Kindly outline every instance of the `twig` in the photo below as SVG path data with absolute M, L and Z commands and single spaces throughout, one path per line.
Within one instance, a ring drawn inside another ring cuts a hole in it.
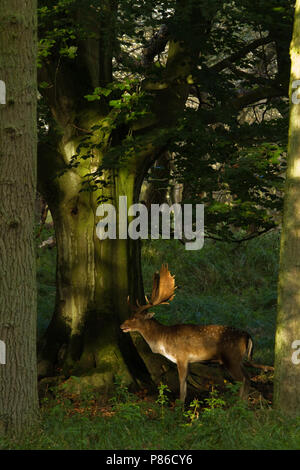
M 42 210 L 41 219 L 41 224 L 38 232 L 36 236 L 36 238 L 39 238 L 40 236 L 46 221 L 49 208 L 47 203 L 45 202 L 44 202 Z
M 269 366 L 260 364 L 254 363 L 251 361 L 245 361 L 244 364 L 247 367 L 249 367 L 261 369 L 265 371 L 274 371 L 274 367 L 273 366 Z

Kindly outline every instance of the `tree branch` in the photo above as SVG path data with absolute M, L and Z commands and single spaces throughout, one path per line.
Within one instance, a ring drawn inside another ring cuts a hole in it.
M 231 55 L 231 56 L 224 59 L 210 67 L 209 66 L 209 71 L 214 72 L 219 72 L 228 67 L 232 66 L 232 63 L 246 55 L 250 52 L 251 52 L 260 46 L 267 44 L 273 41 L 273 39 L 269 36 L 257 39 L 241 48 L 240 50 Z
M 263 86 L 250 90 L 242 91 L 238 93 L 236 97 L 233 98 L 228 101 L 223 103 L 216 107 L 212 110 L 204 110 L 200 108 L 198 112 L 202 114 L 202 119 L 204 124 L 213 124 L 222 121 L 225 114 L 234 112 L 235 113 L 249 105 L 254 104 L 264 99 L 268 99 L 282 97 L 287 96 L 289 90 L 284 90 L 282 86 L 278 85 L 277 81 L 273 80 L 275 81 L 271 81 L 269 86 Z
M 148 46 L 143 49 L 142 57 L 141 62 L 142 66 L 149 67 L 153 63 L 154 57 L 164 51 L 169 39 L 169 33 L 168 28 L 164 23 L 150 41 Z
M 257 368 L 258 369 L 262 369 L 264 371 L 274 371 L 274 368 L 275 367 L 266 365 L 254 363 L 252 361 L 246 360 L 243 364 L 247 367 Z
M 228 238 L 227 239 L 207 234 L 205 236 L 206 239 L 211 239 L 217 241 L 232 243 L 240 243 L 245 242 L 258 237 L 271 231 L 274 230 L 275 226 L 274 227 L 263 229 L 265 230 L 257 231 L 250 235 L 240 239 Z

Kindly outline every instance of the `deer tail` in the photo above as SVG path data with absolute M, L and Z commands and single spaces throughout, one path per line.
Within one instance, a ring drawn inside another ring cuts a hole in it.
M 250 335 L 248 337 L 246 351 L 247 358 L 248 360 L 252 360 L 253 354 L 253 341 Z

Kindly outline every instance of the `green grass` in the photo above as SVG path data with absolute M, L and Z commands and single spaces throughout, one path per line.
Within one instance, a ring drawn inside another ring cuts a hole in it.
M 87 393 L 85 397 L 72 397 L 56 391 L 56 395 L 43 402 L 41 409 L 41 422 L 39 428 L 29 432 L 20 441 L 4 440 L 0 443 L 0 449 L 166 449 L 172 450 L 185 449 L 300 449 L 300 419 L 283 416 L 264 402 L 247 408 L 245 404 L 233 398 L 233 393 L 217 395 L 215 389 L 205 403 L 201 403 L 199 408 L 184 411 L 173 403 L 168 403 L 168 396 L 163 392 L 164 397 L 158 404 L 159 392 L 153 397 L 130 394 L 121 381 L 117 381 L 114 395 L 109 403 L 103 401 L 103 397 Z M 151 293 L 152 274 L 163 262 L 167 262 L 172 273 L 176 274 L 176 283 L 179 287 L 171 304 L 157 308 L 157 318 L 164 323 L 219 323 L 244 328 L 252 334 L 255 344 L 255 361 L 267 364 L 273 363 L 279 245 L 279 234 L 275 232 L 242 244 L 230 244 L 211 241 L 206 241 L 203 249 L 199 251 L 186 251 L 179 242 L 162 240 L 144 242 L 142 252 L 144 284 L 146 293 Z M 38 325 L 40 334 L 44 331 L 52 314 L 55 298 L 55 250 L 40 249 L 38 260 Z M 50 235 L 44 232 L 43 240 Z

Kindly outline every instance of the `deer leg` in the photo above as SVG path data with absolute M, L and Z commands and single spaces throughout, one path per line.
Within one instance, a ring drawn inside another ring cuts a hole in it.
M 245 370 L 243 368 L 241 364 L 241 363 L 229 358 L 223 358 L 223 363 L 225 367 L 228 371 L 234 380 L 242 383 L 239 393 L 239 396 L 243 399 L 247 400 L 250 387 L 250 382 L 249 377 Z
M 250 386 L 250 378 L 248 374 L 242 365 L 240 365 L 240 368 L 241 372 L 243 375 L 242 385 L 239 393 L 240 397 L 246 400 L 247 400 L 249 394 Z
M 185 402 L 187 386 L 186 381 L 188 370 L 188 364 L 183 362 L 178 362 L 177 364 L 178 372 L 180 387 L 180 399 L 183 403 Z

